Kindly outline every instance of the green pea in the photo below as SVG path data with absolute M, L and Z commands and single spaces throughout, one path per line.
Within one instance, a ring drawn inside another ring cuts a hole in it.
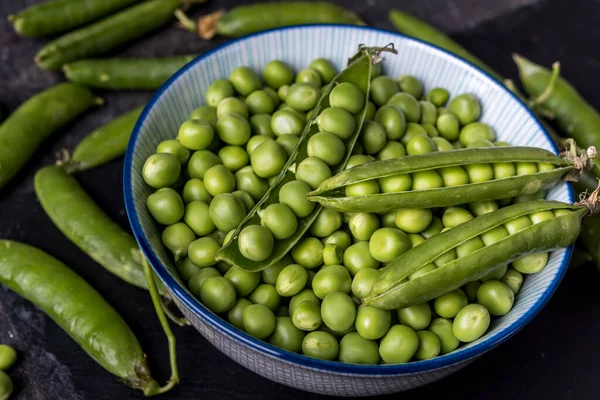
M 456 247 L 457 257 L 460 258 L 465 256 L 486 246 L 484 244 L 480 237 L 474 237 L 461 244 Z
M 276 283 L 276 289 L 279 294 L 284 297 L 290 297 L 300 292 L 306 285 L 308 279 L 308 275 L 306 269 L 300 265 L 296 264 L 290 264 L 284 268 L 278 276 Z
M 370 340 L 364 338 L 357 333 L 353 332 L 345 335 L 340 342 L 339 356 L 338 357 L 341 362 L 353 364 L 379 364 L 379 355 L 377 342 Z
M 379 353 L 381 357 L 386 364 L 395 364 L 404 363 L 410 361 L 419 347 L 419 338 L 416 332 L 409 327 L 402 325 L 393 325 L 388 331 L 381 341 L 379 347 Z
M 519 292 L 523 282 L 523 275 L 519 272 L 512 268 L 508 268 L 501 280 L 504 283 L 512 290 L 515 295 Z
M 323 299 L 331 293 L 338 292 L 349 294 L 351 293 L 351 288 L 352 280 L 347 269 L 340 265 L 330 265 L 319 270 L 313 279 L 312 286 L 314 293 L 318 298 Z
M 361 143 L 366 154 L 375 154 L 382 150 L 386 143 L 387 139 L 386 134 L 382 126 L 376 122 L 372 121 L 364 121 L 363 127 L 361 129 L 360 137 Z M 343 152 L 339 153 L 343 155 Z
M 453 332 L 453 325 L 451 321 L 447 319 L 443 318 L 435 318 L 431 323 L 428 330 L 435 334 L 438 338 L 440 342 L 440 353 L 445 354 L 449 353 L 455 350 L 459 346 L 460 342 L 455 336 Z
M 214 239 L 210 237 L 202 237 L 190 243 L 188 247 L 188 256 L 194 264 L 201 268 L 212 266 L 216 264 L 215 256 L 220 247 L 219 243 Z
M 453 323 L 453 332 L 456 338 L 462 342 L 468 343 L 479 339 L 488 329 L 490 322 L 490 315 L 487 309 L 483 305 L 477 304 L 468 304 L 458 313 Z
M 307 334 L 304 338 L 302 344 L 302 353 L 307 356 L 320 359 L 332 361 L 337 357 L 339 349 L 339 345 L 335 337 L 331 333 L 320 331 L 315 331 Z
M 289 110 L 278 110 L 272 115 L 271 120 L 271 129 L 274 134 L 278 137 L 286 135 L 300 135 L 304 127 L 304 121 L 295 113 Z
M 17 358 L 17 353 L 13 347 L 4 344 L 0 344 L 0 371 L 7 370 L 14 364 Z
M 520 176 L 525 175 L 529 175 L 538 173 L 538 168 L 536 163 L 524 162 L 520 162 L 516 163 L 516 174 Z
M 207 278 L 212 277 L 220 277 L 221 275 L 217 269 L 210 267 L 206 267 L 208 268 L 203 268 L 199 270 L 199 272 L 192 276 L 189 281 L 188 285 L 190 290 L 197 298 L 201 298 L 201 288 Z
M 479 280 L 475 280 L 467 283 L 462 287 L 465 294 L 466 295 L 469 302 L 470 303 L 476 302 L 477 298 L 477 291 L 481 283 Z
M 510 235 L 508 232 L 504 227 L 505 226 L 500 225 L 485 232 L 480 235 L 483 242 L 486 246 L 488 246 L 499 241 Z
M 429 123 L 422 123 L 421 126 L 427 131 L 427 135 L 433 139 L 438 138 L 439 138 L 439 134 L 439 133 L 433 124 Z M 435 141 L 434 139 L 434 143 L 438 143 Z M 442 138 L 440 138 L 440 139 L 444 139 Z
M 308 269 L 313 269 L 323 264 L 323 257 L 322 257 L 324 245 L 316 238 L 312 237 L 306 237 L 297 243 L 292 250 L 292 257 L 297 264 L 299 264 Z
M 370 92 L 370 97 L 376 105 L 380 107 L 386 104 L 389 99 L 395 94 L 399 92 L 399 88 L 397 82 L 393 79 L 388 76 L 379 76 L 371 81 Z
M 349 82 L 342 82 L 335 86 L 330 93 L 329 98 L 330 105 L 333 107 L 340 107 L 353 114 L 358 112 L 363 108 L 365 101 L 365 97 L 362 91 L 355 85 Z
M 177 139 L 172 139 L 163 141 L 158 144 L 156 149 L 156 153 L 168 153 L 173 155 L 177 157 L 181 164 L 187 163 L 189 159 L 191 154 L 189 150 L 182 145 Z
M 397 78 L 398 85 L 400 90 L 409 94 L 416 98 L 420 98 L 423 94 L 423 85 L 416 77 L 408 75 L 402 75 Z
M 459 207 L 449 207 L 444 211 L 443 215 L 442 220 L 444 227 L 448 227 L 451 228 L 457 226 L 474 218 L 472 214 L 468 211 L 463 208 Z
M 516 175 L 516 169 L 514 164 L 512 163 L 494 163 L 492 165 L 494 173 L 494 179 L 502 179 L 511 177 L 515 175 Z
M 419 233 L 426 229 L 430 224 L 433 218 L 431 210 L 427 209 L 401 209 L 396 211 L 396 226 L 403 231 L 409 233 Z
M 369 250 L 369 242 L 365 241 L 360 241 L 350 246 L 344 253 L 343 260 L 344 267 L 345 266 L 353 277 L 361 270 L 370 268 L 375 269 L 379 268 L 380 264 L 371 254 Z
M 555 165 L 548 163 L 537 163 L 537 168 L 538 172 L 546 172 L 551 171 L 555 169 Z
M 181 169 L 181 165 L 177 157 L 168 153 L 152 154 L 145 162 L 143 168 L 142 173 L 144 181 L 150 186 L 157 189 L 173 185 L 178 180 Z
M 355 238 L 359 240 L 368 241 L 373 233 L 379 228 L 379 220 L 375 214 L 367 213 L 354 213 L 350 218 L 349 223 L 349 227 L 352 234 Z
M 334 232 L 322 240 L 325 245 L 329 244 L 333 244 L 339 247 L 344 251 L 352 244 L 350 236 L 348 233 L 342 230 L 339 230 Z
M 415 354 L 415 358 L 419 360 L 423 360 L 430 359 L 435 357 L 440 354 L 441 348 L 441 343 L 438 337 L 432 332 L 425 330 L 416 332 L 419 339 L 419 345 Z
M 354 302 L 347 294 L 340 292 L 335 292 L 327 295 L 323 300 L 321 307 L 321 316 L 326 326 L 335 331 L 344 331 L 353 326 L 356 315 L 356 307 Z
M 355 166 L 365 164 L 374 161 L 374 160 L 371 156 L 363 155 L 352 155 L 349 159 L 348 161 L 345 169 L 349 169 L 355 167 Z
M 360 305 L 356 315 L 355 326 L 358 332 L 364 339 L 377 340 L 384 336 L 387 332 L 391 324 L 391 312 L 371 306 Z
M 219 164 L 209 168 L 205 173 L 203 182 L 206 189 L 211 196 L 216 196 L 220 194 L 232 192 L 235 188 L 235 178 L 232 172 L 225 166 L 221 164 Z
M 314 69 L 310 68 L 306 68 L 299 71 L 296 77 L 295 81 L 299 83 L 306 83 L 311 84 L 318 88 L 322 86 L 322 80 L 320 75 L 318 71 Z
M 181 278 L 185 283 L 189 282 L 192 277 L 200 271 L 199 267 L 193 264 L 189 257 L 184 257 L 177 260 L 176 264 L 176 268 Z
M 282 186 L 279 193 L 279 202 L 288 206 L 298 218 L 303 218 L 309 215 L 313 211 L 315 204 L 307 199 L 306 195 L 311 189 L 306 182 L 298 180 L 287 182 Z
M 277 93 L 280 100 L 284 102 L 286 98 L 289 91 L 289 85 L 285 84 L 287 85 L 282 85 L 282 86 L 278 88 Z
M 188 163 L 188 173 L 192 179 L 193 178 L 203 179 L 205 174 L 208 169 L 216 165 L 222 164 L 221 160 L 214 154 L 208 150 L 200 150 L 194 152 L 191 157 Z
M 387 104 L 378 109 L 375 115 L 375 121 L 382 126 L 387 136 L 388 140 L 399 140 L 404 135 L 406 128 L 406 119 L 404 114 L 396 105 Z
M 330 166 L 335 166 L 341 162 L 345 154 L 345 144 L 340 138 L 333 134 L 328 132 L 318 132 L 310 137 L 307 143 L 307 152 L 310 157 L 316 157 L 323 161 Z
M 307 183 L 311 189 L 315 189 L 324 181 L 332 176 L 331 168 L 323 161 L 319 158 L 315 157 L 307 157 L 298 164 L 296 171 L 296 178 Z
M 249 139 L 251 135 L 251 129 L 248 120 L 237 114 L 227 114 L 217 120 L 217 131 L 220 139 L 227 144 L 240 146 L 245 144 Z
M 432 152 L 436 150 L 435 144 L 429 136 L 421 135 L 417 135 L 408 141 L 406 146 L 406 150 L 409 155 L 413 155 L 424 154 Z
M 255 114 L 250 117 L 249 121 L 251 129 L 252 134 L 256 136 L 261 136 L 276 137 L 271 128 L 271 115 L 267 114 Z
M 421 115 L 420 124 L 436 124 L 438 115 L 437 108 L 431 102 L 427 101 L 419 101 L 421 109 Z
M 276 319 L 272 311 L 272 310 L 261 304 L 253 304 L 248 306 L 243 310 L 242 319 L 245 331 L 251 335 L 259 339 L 264 339 L 271 335 L 275 329 L 276 323 Z
M 288 157 L 290 157 L 294 149 L 298 143 L 299 142 L 299 138 L 298 136 L 290 135 L 284 135 L 276 139 L 276 141 L 285 151 Z
M 260 273 L 256 272 L 249 272 L 245 271 L 233 266 L 225 273 L 224 277 L 232 282 L 235 288 L 238 297 L 245 297 L 249 295 L 258 285 L 260 281 Z
M 365 115 L 364 119 L 365 121 L 369 120 L 373 122 L 376 111 L 375 105 L 372 102 L 368 101 L 367 102 L 365 109 Z M 355 114 L 355 119 L 360 117 L 360 113 L 356 113 L 358 114 Z M 356 119 L 355 120 L 356 124 L 357 123 Z
M 387 104 L 396 106 L 403 113 L 406 118 L 406 122 L 419 122 L 421 117 L 421 110 L 420 105 L 418 101 L 412 94 L 404 92 L 400 92 L 395 94 L 389 99 Z
M 301 111 L 308 111 L 316 106 L 320 96 L 318 87 L 310 83 L 295 83 L 290 86 L 285 100 L 286 104 L 295 109 Z
M 235 114 L 244 119 L 247 119 L 249 115 L 248 107 L 245 102 L 235 97 L 229 97 L 220 101 L 216 108 L 216 112 L 218 119 L 231 114 Z
M 410 327 L 415 330 L 421 330 L 426 328 L 429 324 L 431 320 L 431 311 L 429 305 L 426 303 L 419 304 L 397 310 L 398 319 L 402 324 Z
M 459 139 L 460 129 L 460 122 L 454 114 L 448 113 L 446 114 L 442 114 L 438 116 L 436 124 L 437 129 L 441 136 L 449 141 L 453 141 Z
M 317 302 L 311 301 L 305 301 L 296 305 L 296 306 L 294 311 L 292 315 L 292 320 L 295 327 L 303 331 L 313 331 L 317 329 L 321 326 L 322 322 L 320 306 Z
M 461 124 L 465 125 L 478 120 L 481 114 L 481 106 L 477 97 L 469 93 L 465 93 L 452 98 L 448 104 L 448 111 L 457 116 Z
M 230 170 L 234 172 L 240 169 L 248 164 L 249 160 L 248 154 L 242 147 L 236 146 L 225 146 L 219 151 L 218 156 L 221 160 L 224 166 Z M 265 137 L 263 136 L 254 136 L 257 137 Z
M 416 246 L 424 242 L 425 240 L 425 238 L 419 234 L 411 233 L 409 233 L 408 236 L 409 239 L 411 244 L 411 248 Z
M 314 60 L 310 64 L 310 68 L 318 72 L 322 80 L 322 82 L 327 83 L 331 82 L 337 74 L 337 70 L 336 69 L 329 60 L 323 58 L 319 58 Z
M 379 277 L 379 271 L 371 268 L 363 269 L 358 271 L 352 280 L 351 289 L 353 295 L 360 299 L 368 296 L 374 283 Z
M 269 343 L 285 350 L 293 352 L 298 352 L 302 349 L 302 345 L 305 333 L 294 325 L 291 317 L 278 317 L 276 320 L 275 330 L 269 338 Z
M 511 310 L 514 303 L 514 293 L 509 286 L 497 280 L 490 280 L 483 283 L 479 288 L 477 294 L 477 299 L 480 304 L 487 308 L 490 314 L 496 316 L 502 316 L 507 314 Z
M 170 225 L 176 223 L 183 217 L 184 211 L 184 207 L 182 199 L 176 191 L 170 188 L 162 188 L 149 196 L 146 202 L 148 209 L 155 220 L 162 225 Z
M 216 107 L 221 100 L 225 98 L 234 96 L 234 91 L 233 87 L 230 82 L 224 79 L 220 79 L 213 81 L 207 89 L 205 95 L 206 103 L 210 106 Z
M 340 107 L 329 107 L 322 111 L 317 120 L 318 125 L 320 130 L 332 133 L 333 134 L 344 140 L 349 138 L 355 130 L 355 121 L 352 115 L 344 109 Z
M 488 272 L 483 276 L 479 279 L 483 282 L 491 280 L 499 280 L 503 277 L 506 272 L 508 268 L 508 264 L 504 264 L 493 269 Z
M 236 228 L 246 216 L 246 212 L 244 204 L 233 195 L 225 193 L 215 196 L 209 207 L 209 215 L 216 227 L 220 230 L 226 232 Z
M 228 319 L 231 324 L 240 330 L 244 330 L 243 319 L 243 313 L 246 308 L 252 304 L 250 301 L 244 298 L 238 298 L 234 306 L 229 310 L 228 315 Z
M 428 263 L 419 269 L 408 276 L 409 281 L 417 278 L 423 275 L 436 269 L 437 269 L 436 265 L 433 263 Z
M 498 203 L 492 199 L 487 201 L 481 201 L 470 203 L 469 206 L 472 212 L 476 217 L 479 216 L 496 211 L 499 209 Z
M 520 258 L 512 262 L 512 267 L 517 271 L 523 274 L 530 274 L 537 273 L 543 270 L 547 264 L 549 258 L 548 253 L 535 253 Z
M 464 185 L 469 183 L 469 177 L 466 171 L 462 167 L 458 166 L 454 166 L 450 167 L 445 167 L 438 170 L 440 175 L 443 182 L 443 187 L 450 187 L 455 186 Z
M 343 260 L 343 252 L 342 248 L 334 244 L 325 244 L 323 252 L 323 259 L 324 265 L 337 265 L 342 264 Z
M 438 257 L 434 260 L 434 264 L 439 268 L 448 263 L 457 259 L 456 249 L 450 249 Z
M 454 318 L 463 307 L 468 304 L 468 300 L 464 292 L 460 289 L 457 289 L 437 297 L 434 301 L 434 308 L 436 313 L 441 317 L 450 319 Z
M 184 221 L 194 232 L 197 236 L 204 236 L 209 234 L 216 228 L 210 217 L 209 205 L 201 201 L 192 201 L 185 208 L 185 212 Z
M 293 263 L 293 260 L 289 254 L 287 254 L 277 262 L 269 266 L 261 271 L 261 277 L 263 282 L 274 285 L 276 284 L 276 281 L 279 274 L 286 266 Z
M 449 142 L 445 139 L 441 137 L 433 137 L 432 139 L 438 151 L 449 151 L 454 149 L 451 143 Z
M 271 96 L 263 90 L 256 90 L 249 95 L 245 100 L 245 102 L 249 110 L 250 114 L 254 115 L 259 114 L 269 114 L 273 112 L 275 108 L 275 103 Z
M 393 141 L 387 141 L 385 145 L 376 156 L 378 160 L 385 160 L 400 157 L 406 155 L 406 150 L 403 144 L 399 142 Z
M 351 197 L 352 196 L 363 196 L 371 194 L 377 194 L 380 192 L 378 184 L 374 179 L 370 181 L 366 181 L 348 185 L 345 190 L 347 196 Z
M 168 226 L 163 230 L 162 239 L 163 244 L 174 254 L 176 259 L 186 255 L 189 244 L 194 241 L 196 237 L 193 231 L 183 222 L 179 222 Z
M 532 223 L 528 216 L 522 216 L 511 220 L 505 223 L 504 226 L 508 232 L 511 235 L 532 225 Z
M 325 237 L 331 234 L 342 226 L 343 220 L 342 214 L 339 212 L 331 209 L 323 208 L 309 229 L 309 231 L 312 235 L 320 238 Z
M 287 154 L 283 148 L 273 140 L 269 139 L 260 144 L 254 149 L 250 155 L 250 159 L 252 167 L 257 176 L 264 178 L 268 178 L 279 174 L 287 161 Z
M 490 126 L 484 123 L 480 122 L 472 122 L 462 128 L 460 132 L 460 142 L 465 146 L 481 141 L 494 141 L 496 137 L 496 133 L 494 129 Z
M 189 119 L 195 120 L 199 120 L 208 122 L 214 129 L 216 126 L 217 118 L 217 110 L 215 106 L 204 105 L 197 108 L 192 111 L 189 116 Z
M 443 107 L 447 102 L 449 98 L 449 93 L 446 89 L 437 87 L 431 89 L 427 95 L 427 99 L 433 104 L 437 107 Z
M 492 166 L 490 164 L 477 163 L 473 164 L 468 164 L 464 166 L 465 170 L 466 170 L 469 177 L 469 181 L 472 183 L 476 183 L 488 181 L 494 179 L 494 174 Z
M 263 305 L 273 312 L 277 310 L 280 305 L 281 300 L 281 296 L 277 292 L 275 286 L 270 284 L 260 283 L 248 297 L 251 302 L 255 304 L 259 304 Z
M 274 240 L 270 231 L 262 225 L 250 225 L 241 230 L 239 237 L 239 249 L 242 255 L 247 258 L 254 261 L 262 261 L 268 258 L 272 253 L 274 245 Z
M 410 238 L 403 232 L 394 228 L 381 228 L 374 232 L 369 241 L 369 249 L 371 254 L 375 260 L 386 263 L 394 260 L 411 248 Z
M 320 305 L 320 300 L 314 293 L 312 289 L 308 288 L 303 290 L 299 293 L 293 296 L 292 297 L 289 304 L 289 311 L 291 315 L 293 315 L 298 305 L 306 301 L 313 302 L 318 305 Z
M 440 188 L 444 186 L 442 177 L 434 170 L 426 170 L 422 171 L 417 171 L 412 174 L 412 190 L 424 190 L 431 189 Z
M 0 370 L 0 399 L 5 400 L 6 400 L 12 395 L 14 388 L 14 387 L 13 383 L 11 379 L 4 371 Z
M 244 96 L 248 95 L 254 91 L 260 89 L 261 85 L 260 79 L 258 75 L 250 68 L 245 66 L 241 66 L 233 70 L 228 79 L 231 83 L 234 89 L 240 94 Z
M 280 104 L 280 99 L 275 89 L 269 86 L 264 86 L 262 90 L 272 99 L 275 108 L 276 107 Z
M 384 214 L 380 215 L 380 224 L 382 228 L 396 228 L 395 220 L 396 216 L 396 211 L 391 211 Z
M 222 277 L 208 277 L 201 286 L 200 291 L 200 298 L 202 302 L 207 308 L 216 313 L 223 313 L 228 311 L 236 304 L 236 293 L 233 284 L 228 280 Z
M 297 230 L 297 220 L 295 214 L 286 204 L 274 203 L 263 210 L 259 211 L 259 215 L 261 218 L 261 224 L 270 230 L 274 237 L 279 240 L 285 239 L 291 236 Z
M 264 68 L 262 72 L 263 79 L 266 84 L 276 89 L 278 89 L 284 85 L 290 85 L 294 80 L 294 73 L 291 67 L 279 60 L 273 60 L 267 64 Z

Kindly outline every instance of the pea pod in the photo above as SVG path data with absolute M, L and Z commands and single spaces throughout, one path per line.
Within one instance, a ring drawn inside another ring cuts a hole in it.
M 181 4 L 182 0 L 149 0 L 133 6 L 90 25 L 68 33 L 45 45 L 36 55 L 35 61 L 41 68 L 49 70 L 57 70 L 67 63 L 105 53 L 117 47 L 135 39 L 166 24 L 173 18 L 173 13 Z
M 79 276 L 60 261 L 40 250 L 28 245 L 8 240 L 0 240 L 0 283 L 6 286 L 33 303 L 51 318 L 97 362 L 108 371 L 122 379 L 125 383 L 133 388 L 141 390 L 147 395 L 158 394 L 158 384 L 151 376 L 145 356 L 137 339 L 120 315 L 103 299 L 101 295 Z
M 528 254 L 550 251 L 571 245 L 580 233 L 582 219 L 598 206 L 596 192 L 585 204 L 575 205 L 555 201 L 543 200 L 521 203 L 503 208 L 476 218 L 430 238 L 418 246 L 411 249 L 402 255 L 382 270 L 369 295 L 362 300 L 365 304 L 387 309 L 403 308 L 428 301 L 457 288 L 471 281 L 479 279 L 496 267 L 507 263 Z M 456 259 L 413 279 L 406 280 L 410 275 L 447 252 L 468 241 L 513 219 L 542 211 L 552 211 L 556 210 L 571 210 L 516 232 L 469 254 Z
M 107 216 L 94 202 L 80 186 L 75 179 L 59 166 L 49 166 L 41 169 L 36 173 L 34 181 L 35 191 L 42 206 L 46 213 L 63 234 L 93 259 L 109 271 L 130 284 L 144 289 L 148 288 L 141 264 L 141 254 L 135 239 Z
M 350 82 L 357 86 L 366 96 L 369 92 L 372 63 L 380 61 L 379 55 L 382 50 L 381 48 L 361 48 L 360 52 L 352 59 L 353 63 L 335 77 L 322 95 L 304 129 L 286 164 L 269 189 L 261 199 L 236 229 L 231 240 L 217 252 L 216 259 L 226 261 L 246 271 L 258 271 L 273 265 L 292 249 L 308 229 L 321 211 L 321 207 L 316 207 L 305 217 L 298 220 L 296 231 L 287 239 L 275 241 L 274 247 L 269 257 L 262 261 L 252 261 L 243 256 L 239 250 L 239 236 L 243 228 L 252 225 L 260 225 L 261 219 L 258 212 L 271 204 L 277 203 L 280 189 L 285 184 L 295 179 L 295 174 L 292 169 L 308 156 L 307 149 L 307 140 L 319 130 L 315 119 L 328 105 L 329 94 L 336 85 L 343 82 Z M 351 154 L 359 134 L 364 118 L 368 102 L 366 101 L 357 115 L 359 116 L 354 133 L 344 141 L 345 147 L 345 154 L 342 160 L 331 172 L 337 172 L 344 168 Z
M 581 233 L 580 240 L 589 252 L 598 269 L 600 269 L 600 214 L 590 216 L 583 221 L 583 228 Z M 587 179 L 583 179 L 573 185 L 579 195 L 583 193 L 590 193 L 598 183 L 595 176 L 591 174 L 583 174 L 582 177 Z
M 144 107 L 145 106 L 141 106 L 118 117 L 97 129 L 83 139 L 75 148 L 70 159 L 64 167 L 70 172 L 77 172 L 82 171 L 102 165 L 116 158 L 121 156 L 125 153 L 131 133 Z
M 252 33 L 285 26 L 320 23 L 365 25 L 362 19 L 354 13 L 337 5 L 325 2 L 280 2 L 275 6 L 271 3 L 261 3 L 239 6 L 227 12 L 221 10 L 201 18 L 195 23 L 187 18 L 182 12 L 178 12 L 177 16 L 184 28 L 197 33 L 202 39 L 211 39 L 216 34 L 229 37 L 237 37 Z
M 387 212 L 401 208 L 424 208 L 445 207 L 477 201 L 508 198 L 537 192 L 550 187 L 564 179 L 571 179 L 571 175 L 579 171 L 579 162 L 570 155 L 559 157 L 543 148 L 514 147 L 463 149 L 407 156 L 360 165 L 344 171 L 325 181 L 314 191 L 309 193 L 309 199 L 330 208 L 346 212 Z M 437 170 L 442 168 L 480 164 L 503 163 L 546 163 L 555 167 L 549 170 L 474 183 L 428 189 L 361 195 L 363 196 L 347 196 L 346 188 L 354 184 L 397 175 Z M 587 155 L 583 154 L 584 162 L 588 163 Z
M 95 104 L 102 103 L 87 88 L 70 83 L 64 83 L 53 87 L 31 98 L 19 107 L 0 127 L 0 189 L 13 178 L 44 140 L 57 129 L 88 109 Z
M 63 70 L 67 79 L 72 82 L 95 88 L 118 90 L 154 90 L 159 88 L 164 82 L 181 68 L 196 57 L 194 54 L 193 55 L 179 56 L 159 58 L 133 59 L 122 59 L 118 58 L 108 59 L 93 59 L 77 61 L 63 66 Z
M 39 37 L 48 36 L 68 31 L 79 26 L 89 23 L 142 0 L 51 0 L 27 8 L 14 15 L 9 15 L 8 19 L 13 25 L 16 32 L 22 36 L 31 37 Z

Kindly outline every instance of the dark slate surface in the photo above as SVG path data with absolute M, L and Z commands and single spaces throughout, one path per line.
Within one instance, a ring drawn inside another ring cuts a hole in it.
M 403 399 L 437 398 L 452 399 L 502 399 L 509 398 L 598 399 L 599 351 L 600 316 L 599 273 L 591 267 L 583 267 L 569 273 L 549 304 L 531 324 L 515 337 L 468 367 L 444 380 L 401 395 Z M 515 78 L 515 69 L 509 57 L 514 50 L 545 64 L 560 58 L 564 73 L 594 105 L 600 108 L 600 56 L 598 52 L 600 4 L 592 0 L 510 0 L 500 1 L 472 0 L 349 0 L 340 2 L 360 13 L 370 25 L 392 30 L 386 12 L 393 7 L 408 10 L 442 28 L 506 76 Z M 166 343 L 145 292 L 129 287 L 102 269 L 65 238 L 45 216 L 32 190 L 32 178 L 35 170 L 54 161 L 56 150 L 72 147 L 91 130 L 119 114 L 148 100 L 152 93 L 102 93 L 107 105 L 84 116 L 54 135 L 32 159 L 13 183 L 0 193 L 0 236 L 29 243 L 49 252 L 69 265 L 96 287 L 123 316 L 137 334 L 148 355 L 154 374 L 162 382 L 169 375 Z M 0 341 L 14 346 L 20 351 L 20 361 L 10 372 L 17 387 L 15 398 L 19 400 L 131 399 L 144 397 L 121 384 L 97 365 L 51 321 L 30 304 L 0 286 Z M 240 367 L 216 350 L 191 328 L 175 328 L 182 383 L 162 399 L 315 399 L 319 396 L 299 392 L 268 381 Z M 4 16 L 41 0 L 0 0 L 0 102 L 3 114 L 11 111 L 33 94 L 62 79 L 60 74 L 41 71 L 34 66 L 31 58 L 44 41 L 21 38 L 14 34 Z M 77 176 L 80 183 L 108 214 L 129 229 L 122 198 L 121 178 L 122 160 Z M 226 41 L 221 39 L 210 42 L 195 39 L 171 26 L 117 51 L 113 55 L 142 56 L 184 54 L 204 51 Z M 197 8 L 194 15 L 239 3 L 231 0 L 213 1 L 208 5 Z

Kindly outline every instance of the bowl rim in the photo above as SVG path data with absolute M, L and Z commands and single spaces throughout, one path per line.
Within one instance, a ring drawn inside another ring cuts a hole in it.
M 392 365 L 361 365 L 322 360 L 287 351 L 255 338 L 240 330 L 209 310 L 180 286 L 157 257 L 145 236 L 133 200 L 133 189 L 131 183 L 134 149 L 144 123 L 158 100 L 182 75 L 213 54 L 230 46 L 278 31 L 327 27 L 337 29 L 353 29 L 378 32 L 395 35 L 400 40 L 409 41 L 441 53 L 457 62 L 462 63 L 465 68 L 477 71 L 490 80 L 489 84 L 494 85 L 515 99 L 534 120 L 540 130 L 549 140 L 556 154 L 558 149 L 541 123 L 523 101 L 488 73 L 470 62 L 444 49 L 430 43 L 399 33 L 377 28 L 344 24 L 304 24 L 266 30 L 231 40 L 207 51 L 194 59 L 167 80 L 156 92 L 144 108 L 133 129 L 125 155 L 123 179 L 126 212 L 135 237 L 143 254 L 147 259 L 155 272 L 177 299 L 209 325 L 243 344 L 269 356 L 307 368 L 328 372 L 358 375 L 374 375 L 388 376 L 419 373 L 444 368 L 476 358 L 507 340 L 528 324 L 542 310 L 556 290 L 566 271 L 573 252 L 573 244 L 566 249 L 559 270 L 546 291 L 530 310 L 514 321 L 502 331 L 502 336 L 485 339 L 469 348 L 458 352 L 452 352 L 432 359 Z M 567 188 L 569 201 L 574 202 L 573 188 L 569 183 Z

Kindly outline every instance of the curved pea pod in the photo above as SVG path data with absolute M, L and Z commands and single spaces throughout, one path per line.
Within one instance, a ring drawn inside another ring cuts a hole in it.
M 345 24 L 364 25 L 362 19 L 353 12 L 337 5 L 325 2 L 280 2 L 275 5 L 271 3 L 261 3 L 239 6 L 227 12 L 221 10 L 203 17 L 196 22 L 190 20 L 178 11 L 177 16 L 184 28 L 196 33 L 203 39 L 211 39 L 216 34 L 229 37 L 239 37 L 247 34 L 284 26 L 321 23 L 334 24 Z
M 114 159 L 121 156 L 125 153 L 132 131 L 144 107 L 143 105 L 122 115 L 95 130 L 83 139 L 74 149 L 70 159 L 64 166 L 70 173 L 83 171 L 92 168 L 105 164 Z
M 97 98 L 87 89 L 81 86 L 70 83 L 63 83 L 46 90 L 29 99 L 8 117 L 0 127 L 0 189 L 13 178 L 43 141 L 56 130 L 94 105 L 101 104 L 102 100 Z
M 283 185 L 295 179 L 294 166 L 298 164 L 304 159 L 308 157 L 307 146 L 308 139 L 319 131 L 316 119 L 321 111 L 329 106 L 329 95 L 331 91 L 339 82 L 351 82 L 361 89 L 366 98 L 369 92 L 370 84 L 370 74 L 373 63 L 382 61 L 379 55 L 383 49 L 361 47 L 359 53 L 350 60 L 351 64 L 334 78 L 319 100 L 310 118 L 307 122 L 297 144 L 291 153 L 288 161 L 269 189 L 263 197 L 250 212 L 235 231 L 231 240 L 217 252 L 216 260 L 223 260 L 244 270 L 252 272 L 264 269 L 274 264 L 290 251 L 295 244 L 301 239 L 321 211 L 321 206 L 316 206 L 309 215 L 298 220 L 298 225 L 295 233 L 286 239 L 276 241 L 271 255 L 263 261 L 258 262 L 250 260 L 243 256 L 239 250 L 239 234 L 244 227 L 251 225 L 260 225 L 261 221 L 258 211 L 278 202 L 279 191 Z M 354 133 L 344 141 L 346 149 L 343 159 L 336 167 L 332 168 L 332 172 L 338 172 L 344 168 L 351 154 L 360 132 L 368 104 L 366 100 L 358 114 L 359 118 L 356 124 Z
M 136 337 L 121 317 L 96 290 L 63 263 L 35 247 L 8 240 L 0 240 L 0 282 L 37 306 L 55 322 L 91 357 L 109 372 L 122 379 L 125 383 L 133 388 L 142 390 L 146 395 L 156 394 L 158 384 L 151 376 L 146 358 Z
M 45 212 L 64 235 L 95 261 L 112 273 L 130 284 L 144 289 L 148 288 L 141 262 L 142 255 L 134 238 L 106 215 L 80 186 L 75 179 L 59 166 L 49 166 L 39 170 L 35 175 L 34 184 L 36 194 Z
M 571 245 L 580 233 L 582 220 L 593 209 L 598 207 L 595 193 L 590 199 L 590 204 L 573 205 L 556 201 L 542 200 L 512 205 L 478 217 L 432 237 L 418 246 L 411 249 L 381 270 L 381 274 L 373 286 L 369 296 L 363 299 L 363 303 L 386 309 L 402 308 L 428 301 L 472 281 L 479 279 L 496 267 L 510 262 L 527 254 L 550 251 Z M 457 246 L 513 219 L 542 211 L 562 210 L 572 211 L 530 226 L 469 254 L 449 262 L 416 278 L 407 281 L 408 276 Z
M 309 193 L 309 199 L 318 202 L 324 206 L 346 212 L 387 212 L 401 208 L 423 208 L 446 207 L 478 201 L 500 199 L 535 193 L 548 188 L 578 172 L 582 165 L 573 162 L 570 156 L 560 157 L 544 149 L 528 147 L 496 147 L 492 148 L 462 149 L 407 156 L 360 165 L 342 172 L 325 181 L 314 191 Z M 346 196 L 345 190 L 348 185 L 396 175 L 437 169 L 446 167 L 463 166 L 472 164 L 509 163 L 514 162 L 545 163 L 555 166 L 550 170 L 475 183 L 429 189 L 373 194 L 358 196 Z

